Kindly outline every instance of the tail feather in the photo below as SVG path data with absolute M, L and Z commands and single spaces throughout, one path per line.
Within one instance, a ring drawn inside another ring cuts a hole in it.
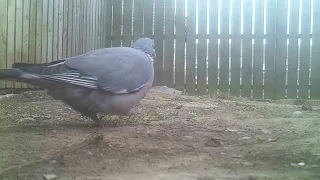
M 58 72 L 63 71 L 67 68 L 62 64 L 59 64 L 65 60 L 59 60 L 54 62 L 39 64 L 15 63 L 12 65 L 12 69 L 0 69 L 0 80 L 5 80 L 9 81 L 22 82 L 28 84 L 37 86 L 43 88 L 58 88 L 66 85 L 63 83 L 58 83 L 47 79 L 41 78 L 41 75 L 52 74 Z
M 3 80 L 18 80 L 22 74 L 22 72 L 20 70 L 16 69 L 1 69 L 0 72 L 0 79 Z
M 19 68 L 28 67 L 36 67 L 43 66 L 41 67 L 46 66 L 48 66 L 60 63 L 66 60 L 64 59 L 60 60 L 59 60 L 47 63 L 37 64 L 20 63 L 16 63 L 12 64 L 12 68 L 19 69 Z
M 20 82 L 32 85 L 37 86 L 41 88 L 58 88 L 62 86 L 64 85 L 60 83 L 53 83 L 47 80 L 43 79 L 42 79 L 36 74 L 25 72 L 18 69 L 0 69 L 0 80 L 5 80 L 9 81 Z

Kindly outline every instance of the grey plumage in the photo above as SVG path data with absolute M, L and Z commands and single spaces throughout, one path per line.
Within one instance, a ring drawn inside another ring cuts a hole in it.
M 31 65 L 29 64 L 17 63 L 13 64 L 12 69 L 6 69 L 0 70 L 0 79 L 18 81 L 48 89 L 48 94 L 56 99 L 61 100 L 83 115 L 92 118 L 95 122 L 100 124 L 100 120 L 97 115 L 99 113 L 114 115 L 118 115 L 129 116 L 135 113 L 134 108 L 141 99 L 145 97 L 152 85 L 154 77 L 153 60 L 155 56 L 154 41 L 148 38 L 140 38 L 130 47 L 118 47 L 99 49 L 77 56 L 64 59 L 49 63 Z

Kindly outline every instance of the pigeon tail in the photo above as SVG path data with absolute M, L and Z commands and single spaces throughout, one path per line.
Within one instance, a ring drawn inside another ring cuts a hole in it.
M 48 66 L 57 64 L 61 63 L 65 61 L 65 59 L 61 59 L 63 60 L 57 60 L 52 62 L 46 63 L 36 64 L 20 63 L 16 63 L 12 64 L 12 68 L 18 69 L 20 68 L 29 67 L 33 67 L 37 66 L 35 67 L 43 66 L 41 67 L 46 66 Z
M 53 88 L 57 87 L 57 85 L 56 83 L 52 84 L 51 82 L 51 84 L 47 81 L 40 78 L 39 75 L 23 71 L 22 71 L 19 69 L 0 69 L 0 80 L 5 80 L 9 81 L 20 82 L 25 83 L 43 88 Z
M 16 80 L 20 79 L 22 74 L 23 74 L 23 72 L 17 69 L 1 69 L 0 72 L 0 79 L 3 80 Z

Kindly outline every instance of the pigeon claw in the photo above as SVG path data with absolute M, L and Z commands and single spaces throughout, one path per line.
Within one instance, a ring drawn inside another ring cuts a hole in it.
M 130 110 L 129 114 L 129 118 L 132 118 L 130 117 L 135 116 L 142 113 L 142 108 L 141 108 L 137 106 L 135 107 L 134 107 Z
M 99 121 L 97 125 L 103 128 L 109 128 L 116 127 L 117 125 L 117 124 L 112 122 L 113 118 L 113 116 L 108 116 L 107 121 L 107 122 L 104 121 L 104 117 L 106 116 L 102 115 L 99 117 Z

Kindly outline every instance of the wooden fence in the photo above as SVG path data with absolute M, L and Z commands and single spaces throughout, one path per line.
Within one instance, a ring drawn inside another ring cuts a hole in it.
M 54 61 L 66 57 L 78 55 L 91 50 L 111 46 L 111 36 L 110 36 L 112 24 L 112 1 L 98 0 L 0 0 L 0 68 L 10 68 L 13 62 L 17 62 L 38 63 Z M 0 82 L 0 88 L 22 88 L 27 88 L 26 84 L 6 82 Z
M 155 85 L 164 85 L 185 91 L 191 94 L 208 94 L 222 92 L 237 96 L 272 99 L 293 98 L 309 98 L 320 99 L 320 22 L 314 17 L 320 17 L 320 1 L 316 0 L 112 0 L 0 0 L 0 68 L 10 68 L 13 62 L 26 62 L 33 63 L 46 62 L 72 56 L 95 49 L 114 46 L 128 46 L 139 37 L 145 36 L 155 38 L 157 58 L 154 63 L 155 71 Z M 8 83 L 0 83 L 0 87 L 22 87 L 19 83 L 14 84 Z

